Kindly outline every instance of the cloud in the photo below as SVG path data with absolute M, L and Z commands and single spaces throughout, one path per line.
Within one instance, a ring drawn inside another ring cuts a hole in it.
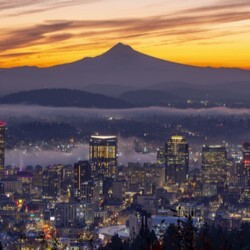
M 8 58 L 12 58 L 11 57 L 15 58 L 20 57 L 33 55 L 36 53 L 34 52 L 21 52 L 19 53 L 12 53 L 5 55 L 1 55 L 1 57 L 6 58 L 4 57 Z
M 242 10 L 248 8 L 250 8 L 250 2 L 247 0 L 236 0 L 238 1 L 232 0 L 225 0 L 221 1 L 218 1 L 213 3 L 213 4 L 200 7 L 193 8 L 184 10 L 177 12 L 177 14 L 189 13 L 191 15 L 203 12 L 218 12 L 218 11 L 222 12 L 234 10 Z
M 221 33 L 228 35 L 244 32 L 244 28 L 235 30 L 221 29 L 216 30 L 218 25 L 234 22 L 245 21 L 250 19 L 250 13 L 247 9 L 241 8 L 238 4 L 233 10 L 228 6 L 237 5 L 228 3 L 226 8 L 218 12 L 218 10 L 222 9 L 221 5 L 210 6 L 187 10 L 179 12 L 175 15 L 164 15 L 139 18 L 130 18 L 103 20 L 68 20 L 46 21 L 45 23 L 9 31 L 1 34 L 0 50 L 3 52 L 14 49 L 38 45 L 50 44 L 52 43 L 60 48 L 60 42 L 76 38 L 81 38 L 88 43 L 95 42 L 97 37 L 100 38 L 100 43 L 112 41 L 115 39 L 122 39 L 140 37 L 162 37 L 175 36 L 178 41 L 187 42 L 193 39 L 186 39 L 188 35 L 197 34 L 196 39 L 205 39 L 208 37 L 204 33 L 209 34 L 209 37 L 220 37 Z M 245 6 L 250 6 L 250 3 L 243 1 Z
M 0 4 L 1 8 L 0 7 L 0 12 L 7 11 L 11 11 L 19 9 L 28 8 L 32 8 L 29 10 L 23 10 L 15 12 L 7 15 L 10 16 L 17 16 L 31 14 L 38 13 L 46 11 L 50 11 L 56 9 L 61 8 L 78 5 L 95 3 L 96 2 L 105 1 L 103 0 L 55 0 L 57 1 L 46 0 L 0 0 Z
M 7 38 L 0 41 L 0 50 L 4 51 L 12 48 L 19 48 L 24 46 L 31 45 L 40 44 L 40 41 L 46 37 L 49 34 L 59 30 L 63 30 L 67 28 L 70 24 L 70 22 L 63 22 L 59 23 L 55 23 L 35 26 L 35 27 L 26 28 L 14 31 L 7 34 Z M 61 39 L 58 40 L 62 40 L 62 37 Z
M 38 5 L 36 4 L 45 3 L 49 1 L 47 0 L 35 0 L 37 1 L 29 0 L 21 0 L 23 1 L 17 0 L 10 0 L 12 1 L 6 0 L 0 0 L 1 11 L 6 10 L 14 9 L 18 8 L 25 7 L 33 5 Z
M 166 12 L 160 15 L 151 16 L 109 19 L 96 19 L 93 12 L 93 19 L 89 20 L 61 20 L 45 21 L 29 26 L 25 26 L 14 29 L 2 29 L 0 36 L 0 54 L 1 64 L 5 67 L 10 65 L 33 64 L 42 66 L 53 65 L 61 63 L 60 53 L 68 52 L 64 56 L 65 60 L 72 61 L 79 58 L 77 53 L 88 53 L 91 48 L 92 56 L 94 51 L 110 47 L 116 42 L 122 41 L 136 45 L 141 45 L 142 40 L 145 47 L 174 44 L 181 45 L 193 42 L 201 45 L 204 41 L 207 44 L 215 43 L 213 39 L 220 38 L 216 40 L 216 44 L 219 44 L 221 40 L 228 42 L 226 43 L 237 41 L 236 46 L 241 46 L 240 34 L 245 37 L 249 32 L 248 23 L 250 16 L 250 0 L 217 0 L 215 1 L 205 1 L 201 3 L 196 3 L 198 7 L 192 8 L 187 8 L 188 4 L 183 4 L 183 10 L 172 12 Z M 60 0 L 56 1 L 46 0 L 39 0 L 35 1 L 31 0 L 0 0 L 0 12 L 2 17 L 5 15 L 29 15 L 40 12 L 78 5 L 95 3 L 96 2 L 104 2 L 107 0 Z M 32 54 L 28 54 L 21 56 L 20 52 L 24 53 L 32 51 Z M 66 47 L 70 48 L 71 52 L 65 51 Z

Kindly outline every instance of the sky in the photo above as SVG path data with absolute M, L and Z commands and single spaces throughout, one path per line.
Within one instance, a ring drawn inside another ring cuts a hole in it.
M 0 0 L 0 68 L 6 68 L 20 66 L 33 66 L 46 67 L 75 61 L 89 56 L 93 57 L 103 53 L 118 42 L 124 43 L 143 53 L 166 60 L 187 64 L 200 66 L 250 68 L 250 0 L 110 0 Z

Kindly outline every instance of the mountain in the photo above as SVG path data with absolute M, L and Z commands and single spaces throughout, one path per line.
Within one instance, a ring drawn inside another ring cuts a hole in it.
M 98 108 L 120 108 L 118 109 L 126 108 L 130 108 L 134 106 L 125 101 L 119 99 L 98 94 L 94 94 L 82 91 L 77 90 L 61 89 L 42 89 L 40 90 L 36 90 L 26 91 L 10 94 L 0 98 L 0 104 L 31 104 L 44 106 L 63 107 L 75 107 Z
M 167 92 L 170 94 L 178 96 L 183 99 L 195 99 L 222 100 L 249 101 L 250 91 L 250 82 L 248 81 L 242 82 L 230 82 L 214 85 L 194 85 L 190 83 L 186 82 L 167 82 L 150 86 L 148 89 L 155 90 L 163 92 Z
M 88 92 L 93 93 L 101 94 L 114 97 L 119 97 L 122 93 L 135 90 L 137 88 L 132 87 L 119 85 L 111 84 L 91 84 L 93 85 L 89 85 L 85 87 L 84 86 L 84 90 Z
M 173 87 L 175 82 L 189 82 L 194 88 L 206 86 L 213 86 L 230 82 L 246 82 L 250 83 L 250 71 L 238 69 L 214 68 L 206 68 L 190 66 L 162 60 L 137 52 L 129 46 L 119 43 L 102 55 L 92 58 L 87 58 L 71 63 L 47 68 L 27 67 L 22 67 L 7 69 L 0 69 L 0 82 L 1 94 L 26 90 L 30 90 L 48 88 L 60 88 L 84 90 L 87 91 L 88 86 L 98 86 L 98 92 L 108 94 L 112 92 L 113 86 L 117 86 L 116 91 L 119 96 L 120 92 L 118 87 L 127 88 L 126 90 L 146 89 L 155 84 L 167 83 Z
M 137 90 L 135 91 L 131 91 L 121 94 L 120 98 L 136 106 L 168 106 L 171 101 L 171 103 L 182 100 L 181 99 L 180 97 L 179 97 L 163 91 L 153 90 Z

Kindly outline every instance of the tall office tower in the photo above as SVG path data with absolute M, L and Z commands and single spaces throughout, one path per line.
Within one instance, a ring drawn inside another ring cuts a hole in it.
M 152 221 L 151 214 L 144 210 L 138 209 L 138 210 L 134 212 L 135 213 L 129 215 L 129 227 L 130 237 L 131 239 L 135 239 L 137 235 L 139 235 L 140 232 L 142 232 L 146 233 L 147 231 L 151 232 L 152 228 Z
M 186 139 L 182 136 L 178 135 L 175 135 L 170 137 L 170 139 L 166 142 L 165 147 L 165 164 L 166 178 L 166 182 L 174 184 L 186 183 L 187 176 L 189 169 L 189 146 Z
M 90 180 L 81 184 L 81 188 L 80 193 L 81 195 L 80 200 L 83 202 L 94 203 L 99 201 L 100 195 L 100 186 L 97 185 L 94 181 Z
M 56 203 L 55 208 L 55 225 L 59 227 L 76 228 L 83 227 L 86 223 L 89 227 L 94 221 L 94 212 L 93 205 L 88 203 L 73 202 L 69 202 L 65 203 L 66 202 L 62 202 L 60 203 Z
M 165 151 L 164 147 L 162 148 L 157 148 L 157 155 L 156 160 L 158 165 L 164 166 L 165 164 Z
M 244 143 L 242 147 L 243 158 L 242 161 L 242 183 L 244 188 L 250 188 L 250 143 Z
M 4 195 L 5 193 L 4 187 L 4 183 L 1 183 L 0 181 L 0 195 Z
M 76 196 L 79 196 L 80 194 L 81 184 L 91 179 L 91 166 L 89 162 L 90 161 L 80 161 L 74 164 L 74 192 Z
M 3 172 L 4 171 L 4 167 L 5 151 L 5 130 L 6 124 L 4 122 L 0 121 L 0 172 Z
M 112 177 L 116 175 L 117 165 L 117 137 L 115 136 L 91 136 L 91 138 L 89 144 L 89 159 L 91 163 L 92 168 L 92 172 L 93 171 L 104 176 L 105 177 Z
M 127 178 L 128 182 L 128 190 L 132 192 L 137 192 L 139 189 L 140 191 L 142 186 L 143 188 L 145 181 L 145 171 L 143 167 L 138 163 L 129 163 L 127 168 L 125 170 L 125 174 Z
M 32 187 L 32 188 L 36 188 L 40 190 L 42 190 L 43 186 L 43 167 L 41 166 L 36 166 L 33 172 Z
M 216 145 L 203 145 L 202 150 L 202 163 L 201 167 L 202 173 L 203 195 L 206 196 L 212 196 L 223 190 L 226 183 L 227 177 L 227 170 L 228 166 L 227 153 L 226 149 L 224 146 Z
M 43 172 L 43 192 L 42 192 L 44 197 L 50 199 L 55 199 L 59 197 L 61 193 L 62 189 L 63 170 L 62 166 L 53 166 L 46 168 Z
M 250 143 L 244 143 L 242 146 L 243 160 L 244 161 L 249 161 L 250 163 Z
M 122 200 L 123 196 L 124 198 L 125 191 L 127 188 L 127 181 L 124 179 L 117 179 L 112 182 L 112 196 L 113 198 Z

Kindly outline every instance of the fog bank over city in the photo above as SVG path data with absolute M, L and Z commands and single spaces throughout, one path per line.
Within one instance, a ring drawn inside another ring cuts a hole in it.
M 40 165 L 44 167 L 47 166 L 57 164 L 61 164 L 65 165 L 69 164 L 73 164 L 80 160 L 88 160 L 89 149 L 89 145 L 87 144 L 82 144 L 76 145 L 73 149 L 68 152 L 64 152 L 55 150 L 49 150 L 39 149 L 36 147 L 28 149 L 14 148 L 16 149 L 6 150 L 6 165 L 10 165 L 19 167 L 24 168 L 29 165 L 35 166 Z M 143 163 L 156 161 L 156 153 L 144 153 L 146 154 L 136 152 L 134 143 L 137 138 L 124 138 L 118 137 L 118 161 L 119 165 L 126 165 L 130 162 L 138 162 Z
M 56 164 L 72 164 L 80 160 L 88 159 L 88 139 L 91 135 L 96 133 L 103 134 L 113 134 L 119 136 L 118 141 L 119 164 L 127 165 L 128 162 L 155 162 L 156 158 L 156 147 L 163 146 L 168 137 L 172 134 L 178 131 L 188 138 L 188 141 L 196 148 L 195 152 L 199 152 L 202 144 L 207 143 L 213 143 L 222 144 L 225 139 L 240 144 L 250 136 L 248 127 L 249 125 L 250 109 L 231 109 L 223 107 L 219 108 L 199 109 L 179 109 L 156 107 L 129 109 L 118 110 L 77 108 L 59 108 L 21 105 L 23 106 L 9 105 L 6 106 L 0 105 L 0 120 L 5 120 L 7 123 L 8 146 L 6 150 L 6 164 L 16 166 L 23 168 L 28 165 L 39 165 L 46 166 Z M 60 145 L 67 145 L 70 138 L 74 138 L 75 142 L 73 147 L 67 151 L 56 149 Z M 151 144 L 151 150 L 144 152 L 144 140 L 147 145 Z M 136 151 L 135 142 L 139 138 L 140 149 Z M 40 146 L 41 144 L 50 145 L 50 147 Z M 247 119 L 242 122 L 245 117 Z
M 158 116 L 178 115 L 183 116 L 219 116 L 223 115 L 228 116 L 238 116 L 243 115 L 250 116 L 250 109 L 235 109 L 223 107 L 219 107 L 202 109 L 180 109 L 164 107 L 148 107 L 144 108 L 122 109 L 107 109 L 85 108 L 70 108 L 66 107 L 64 108 L 46 107 L 31 105 L 0 105 L 0 109 L 1 119 L 7 120 L 7 121 L 11 118 L 15 117 L 15 119 L 20 118 L 25 119 L 29 118 L 50 119 L 52 120 L 57 118 L 58 119 L 65 117 L 69 117 L 73 118 L 77 117 L 86 118 L 95 118 L 110 117 L 115 116 L 119 118 L 130 117 L 135 117 L 139 115 Z

